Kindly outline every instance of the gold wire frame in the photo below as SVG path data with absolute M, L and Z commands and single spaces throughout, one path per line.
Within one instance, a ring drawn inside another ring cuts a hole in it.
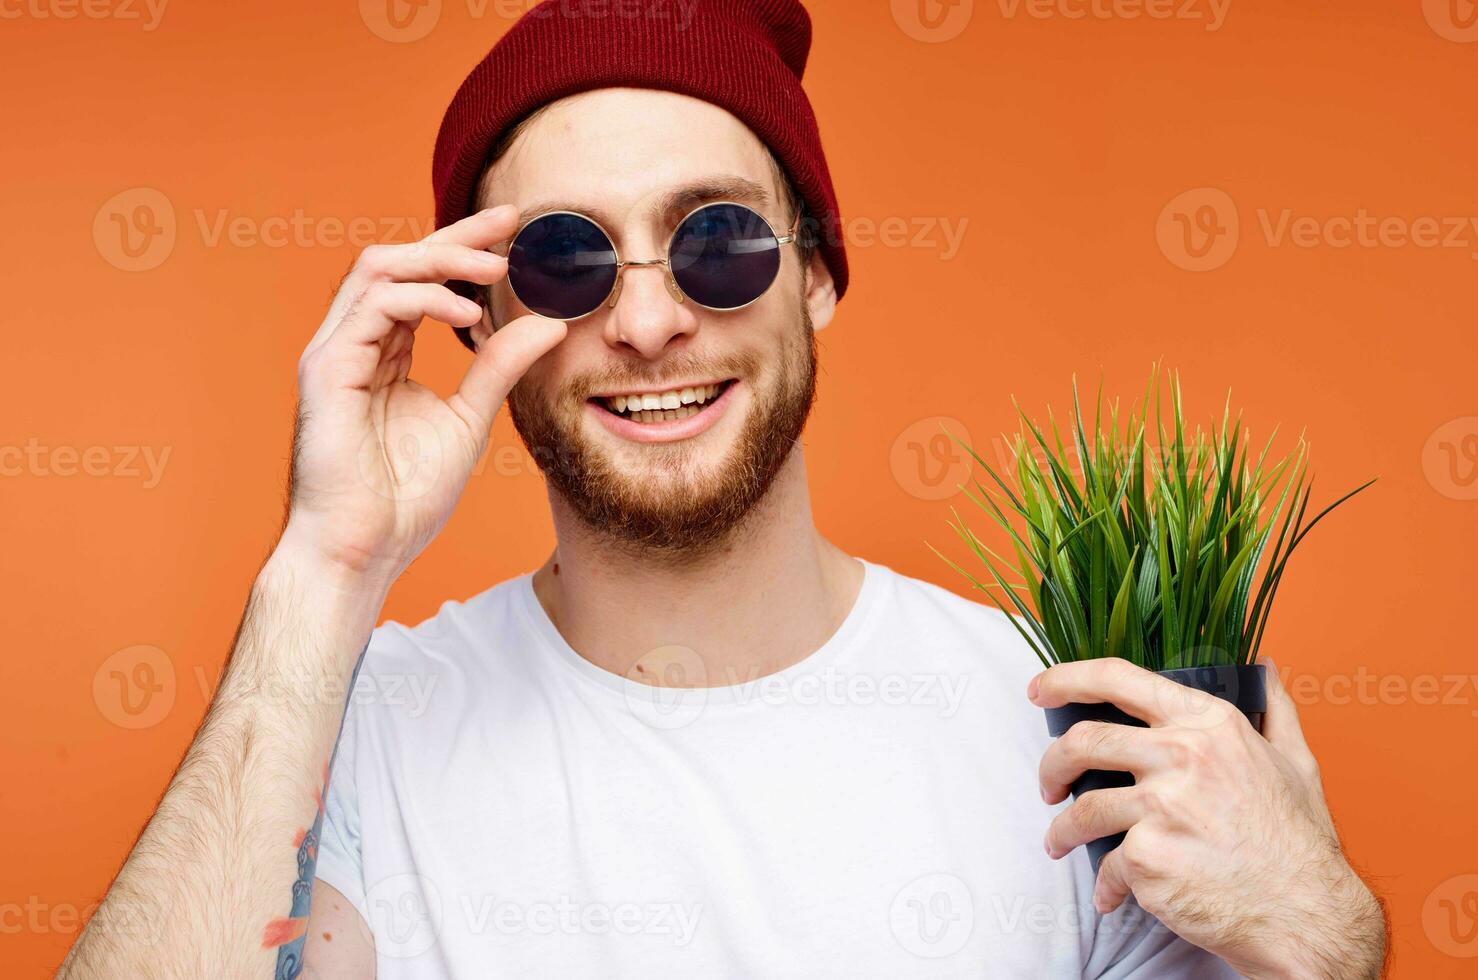
M 524 222 L 509 239 L 509 247 L 528 226 L 541 219 L 562 214 L 575 216 L 590 222 L 606 237 L 616 258 L 616 277 L 608 296 L 589 311 L 574 317 L 562 318 L 564 322 L 574 322 L 594 314 L 603 306 L 613 309 L 619 299 L 624 279 L 623 272 L 628 267 L 666 266 L 666 286 L 670 294 L 679 305 L 690 298 L 682 290 L 671 270 L 669 258 L 638 260 L 622 260 L 613 237 L 598 221 L 586 214 L 570 210 L 548 211 Z M 666 253 L 670 257 L 677 233 L 692 216 L 707 208 L 726 205 L 742 208 L 754 214 L 764 225 L 778 248 L 796 242 L 800 216 L 798 212 L 786 235 L 778 236 L 768 219 L 756 209 L 741 202 L 721 200 L 704 203 L 691 210 L 677 222 L 667 240 Z M 730 312 L 740 310 L 758 301 L 770 289 L 768 285 L 765 290 L 748 302 L 732 307 L 711 307 L 694 300 L 695 304 L 716 312 Z M 519 296 L 509 277 L 509 286 L 515 297 Z

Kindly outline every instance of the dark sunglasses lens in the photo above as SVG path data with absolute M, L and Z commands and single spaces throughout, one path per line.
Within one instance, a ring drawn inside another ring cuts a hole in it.
M 511 244 L 508 257 L 510 286 L 523 305 L 538 315 L 559 319 L 571 319 L 593 312 L 609 296 L 617 277 L 617 258 L 613 245 L 605 233 L 589 219 L 577 215 L 560 213 L 537 218 L 522 229 Z
M 683 221 L 674 236 L 669 258 L 673 276 L 686 295 L 701 305 L 715 309 L 731 309 L 744 306 L 760 297 L 774 281 L 780 268 L 780 247 L 772 229 L 761 215 L 747 207 L 731 204 L 716 204 L 699 209 Z

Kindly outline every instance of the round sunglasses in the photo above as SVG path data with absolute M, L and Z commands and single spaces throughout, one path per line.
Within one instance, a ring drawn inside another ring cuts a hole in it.
M 613 308 L 619 298 L 623 269 L 629 267 L 666 266 L 668 290 L 679 304 L 686 298 L 712 311 L 733 311 L 758 301 L 774 282 L 781 266 L 781 247 L 796 241 L 795 228 L 781 238 L 761 214 L 742 204 L 724 201 L 699 206 L 680 221 L 668 241 L 666 258 L 622 261 L 610 235 L 594 220 L 578 212 L 558 211 L 542 214 L 523 225 L 511 240 L 508 252 L 508 283 L 523 306 L 542 316 L 569 321 L 589 316 L 607 302 Z

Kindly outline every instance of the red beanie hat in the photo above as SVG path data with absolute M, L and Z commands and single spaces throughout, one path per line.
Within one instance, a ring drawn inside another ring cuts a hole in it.
M 500 134 L 539 106 L 577 92 L 606 87 L 655 88 L 686 94 L 720 106 L 747 124 L 783 165 L 809 211 L 804 228 L 815 239 L 833 277 L 838 299 L 846 292 L 848 271 L 837 204 L 813 112 L 801 83 L 811 43 L 811 19 L 799 0 L 600 0 L 598 13 L 590 0 L 546 0 L 526 12 L 477 65 L 458 89 L 441 122 L 432 162 L 438 229 L 469 215 L 474 207 L 475 185 Z

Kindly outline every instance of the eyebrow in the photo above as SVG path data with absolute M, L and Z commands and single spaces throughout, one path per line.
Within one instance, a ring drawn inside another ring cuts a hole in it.
M 768 208 L 773 198 L 764 186 L 751 179 L 734 175 L 716 175 L 698 179 L 663 192 L 652 204 L 648 212 L 653 217 L 680 217 L 704 204 L 716 201 L 731 201 L 756 205 L 758 209 Z M 614 234 L 618 233 L 617 222 L 609 212 L 597 207 L 569 201 L 547 201 L 522 210 L 520 223 L 527 223 L 544 214 L 561 211 L 573 211 L 590 217 Z

